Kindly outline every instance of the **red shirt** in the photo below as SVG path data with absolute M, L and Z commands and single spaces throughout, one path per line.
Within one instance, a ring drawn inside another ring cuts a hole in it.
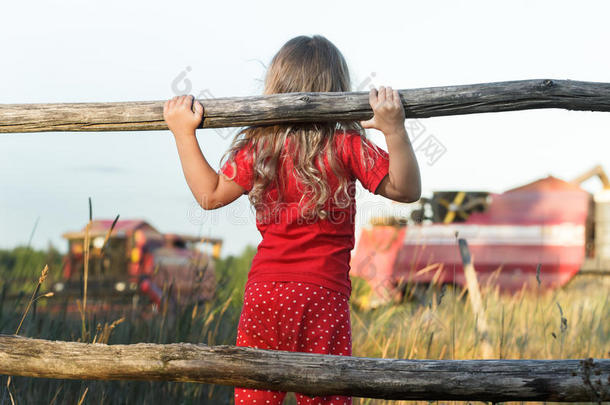
M 377 146 L 378 154 L 369 149 L 370 162 L 365 163 L 361 158 L 361 137 L 357 131 L 338 131 L 335 137 L 338 156 L 343 163 L 348 175 L 348 187 L 350 202 L 348 208 L 341 208 L 332 203 L 327 203 L 329 214 L 328 218 L 310 222 L 298 216 L 299 201 L 302 195 L 297 186 L 295 177 L 291 175 L 287 178 L 283 201 L 278 215 L 272 219 L 257 218 L 256 225 L 262 236 L 262 240 L 253 259 L 246 285 L 256 281 L 297 281 L 313 283 L 342 293 L 349 297 L 351 293 L 351 282 L 349 276 L 350 264 L 350 253 L 354 246 L 355 194 L 355 180 L 358 179 L 367 190 L 374 193 L 384 177 L 388 174 L 389 164 L 389 154 Z M 245 189 L 245 195 L 251 191 L 253 179 L 252 159 L 245 146 L 236 153 L 234 160 L 237 171 L 234 181 Z M 337 188 L 338 180 L 329 167 L 327 177 L 332 193 Z M 230 178 L 233 176 L 233 167 L 229 159 L 221 168 L 221 172 Z M 291 158 L 282 161 L 281 173 L 293 173 Z M 268 194 L 268 198 L 278 197 L 277 188 L 272 188 Z M 365 139 L 366 143 L 375 147 L 371 142 Z

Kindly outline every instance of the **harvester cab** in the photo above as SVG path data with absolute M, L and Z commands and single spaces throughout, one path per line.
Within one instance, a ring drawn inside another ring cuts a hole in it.
M 81 230 L 62 235 L 68 240 L 68 252 L 64 259 L 62 280 L 52 285 L 56 295 L 66 297 L 81 297 L 84 293 L 84 283 L 86 278 L 88 302 L 95 306 L 96 302 L 105 307 L 122 306 L 143 299 L 157 307 L 165 300 L 174 303 L 199 302 L 211 299 L 214 295 L 216 280 L 213 259 L 219 258 L 222 240 L 214 238 L 201 238 L 189 235 L 163 234 L 143 220 L 124 220 L 116 222 L 115 226 L 111 220 L 95 220 Z
M 489 192 L 481 191 L 441 191 L 433 192 L 432 198 L 421 198 L 419 202 L 420 208 L 411 211 L 411 219 L 416 223 L 420 223 L 427 220 L 428 221 L 440 223 L 463 222 L 467 220 L 470 214 L 474 212 L 483 212 L 490 203 L 491 197 Z

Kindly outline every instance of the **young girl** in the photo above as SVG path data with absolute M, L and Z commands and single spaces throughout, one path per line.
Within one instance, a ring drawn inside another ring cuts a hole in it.
M 398 93 L 390 87 L 370 90 L 370 102 L 374 115 L 370 120 L 361 122 L 328 122 L 255 126 L 246 128 L 237 135 L 224 157 L 229 159 L 221 166 L 220 175 L 208 164 L 199 147 L 195 132 L 202 119 L 203 106 L 191 96 L 179 96 L 165 102 L 164 117 L 175 138 L 185 177 L 193 194 L 203 209 L 215 209 L 226 205 L 246 193 L 256 212 L 256 224 L 262 236 L 248 276 L 236 345 L 265 349 L 351 356 L 351 331 L 349 305 L 351 286 L 349 275 L 350 253 L 354 245 L 355 187 L 356 178 L 369 191 L 399 202 L 413 202 L 419 199 L 421 191 L 419 168 L 404 125 L 405 113 Z M 264 94 L 296 92 L 345 92 L 351 90 L 348 67 L 340 51 L 327 38 L 300 36 L 289 40 L 273 58 L 266 75 Z M 235 387 L 235 404 L 281 404 L 286 393 L 268 390 L 244 389 Z M 296 393 L 298 404 L 351 404 L 351 396 L 308 396 Z M 389 154 L 366 139 L 363 128 L 376 128 L 385 135 Z

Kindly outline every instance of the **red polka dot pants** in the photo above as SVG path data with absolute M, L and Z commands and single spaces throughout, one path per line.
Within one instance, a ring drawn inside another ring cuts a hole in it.
M 351 331 L 349 305 L 349 299 L 343 294 L 314 284 L 299 282 L 257 282 L 249 284 L 245 291 L 244 302 L 239 322 L 236 345 L 263 349 L 351 356 Z M 251 404 L 264 405 L 281 405 L 286 392 L 259 389 L 247 389 L 235 387 L 235 405 Z M 352 398 L 347 396 L 311 396 L 295 393 L 298 404 L 352 404 Z

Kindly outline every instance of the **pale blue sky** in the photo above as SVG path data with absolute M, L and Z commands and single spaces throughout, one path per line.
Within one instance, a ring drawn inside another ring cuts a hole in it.
M 294 36 L 320 34 L 334 42 L 347 58 L 355 87 L 374 75 L 372 84 L 406 88 L 537 78 L 547 78 L 610 82 L 610 56 L 606 50 L 610 39 L 608 2 L 528 1 L 454 1 L 400 2 L 388 1 L 304 2 L 70 1 L 49 0 L 36 2 L 5 2 L 0 5 L 0 43 L 4 60 L 0 67 L 0 103 L 163 100 L 173 96 L 172 83 L 186 67 L 192 95 L 202 92 L 215 97 L 260 94 L 264 67 L 281 45 Z M 41 218 L 33 240 L 34 246 L 45 247 L 49 241 L 64 250 L 63 232 L 82 227 L 87 219 L 87 197 L 92 196 L 95 217 L 146 218 L 160 230 L 217 236 L 225 239 L 225 253 L 238 253 L 247 243 L 256 244 L 261 240 L 244 196 L 230 207 L 208 213 L 198 210 L 184 180 L 173 140 L 168 131 L 123 133 L 53 133 L 0 135 L 0 248 L 26 243 L 36 218 Z M 420 141 L 432 135 L 447 151 L 432 165 L 422 151 L 417 152 L 425 195 L 440 189 L 479 189 L 497 192 L 550 174 L 568 179 L 600 162 L 610 171 L 610 113 L 572 112 L 555 109 L 426 119 L 417 122 L 425 127 Z M 228 143 L 227 132 L 199 130 L 198 135 L 205 156 L 215 168 Z M 361 191 L 359 224 L 380 207 L 404 208 Z M 383 137 L 371 132 L 371 137 L 385 149 Z M 584 186 L 592 191 L 601 187 L 593 180 Z

